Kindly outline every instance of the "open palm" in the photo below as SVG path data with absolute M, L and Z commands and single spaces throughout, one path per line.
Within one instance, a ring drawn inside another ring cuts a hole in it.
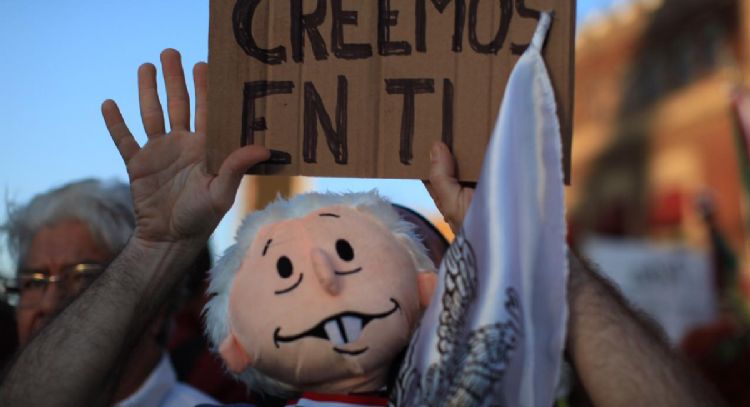
M 138 70 L 138 82 L 141 116 L 148 141 L 143 147 L 139 146 L 126 125 L 116 104 L 109 99 L 102 104 L 102 112 L 107 127 L 126 165 L 128 171 L 136 216 L 135 237 L 152 242 L 163 242 L 190 239 L 204 239 L 211 233 L 232 204 L 241 179 L 248 168 L 269 158 L 269 150 L 259 146 L 246 146 L 232 153 L 223 163 L 217 175 L 208 173 L 205 160 L 206 144 L 206 111 L 207 65 L 203 63 L 195 64 L 194 71 L 196 105 L 195 132 L 190 132 L 190 104 L 179 52 L 169 49 L 162 52 L 161 61 L 167 91 L 170 132 L 165 131 L 164 117 L 156 86 L 156 68 L 151 64 L 144 64 Z

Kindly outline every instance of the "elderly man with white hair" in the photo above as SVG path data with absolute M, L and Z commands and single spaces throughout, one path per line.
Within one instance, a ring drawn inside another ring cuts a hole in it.
M 67 304 L 78 296 L 104 271 L 107 266 L 126 245 L 136 226 L 129 187 L 122 183 L 88 179 L 71 183 L 35 196 L 28 204 L 10 209 L 5 227 L 11 252 L 16 259 L 18 302 L 16 310 L 19 344 L 24 346 L 58 314 Z M 173 368 L 164 349 L 168 317 L 166 312 L 160 312 L 132 349 L 131 355 L 122 366 L 119 379 L 115 384 L 113 399 L 118 406 L 175 406 L 213 401 L 212 399 L 193 388 L 178 382 Z M 82 310 L 78 316 L 80 324 L 68 327 L 70 335 L 79 335 L 88 331 L 87 310 Z M 79 349 L 78 352 L 96 352 L 96 349 Z

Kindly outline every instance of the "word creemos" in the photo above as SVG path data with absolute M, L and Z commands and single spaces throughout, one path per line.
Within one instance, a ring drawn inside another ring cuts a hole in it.
M 414 0 L 414 42 L 391 39 L 391 29 L 398 25 L 400 10 L 392 9 L 390 0 L 377 0 L 377 37 L 375 43 L 351 43 L 346 40 L 345 25 L 358 26 L 359 10 L 344 9 L 340 0 L 324 0 L 316 0 L 313 12 L 303 13 L 303 0 L 289 0 L 289 13 L 290 29 L 287 43 L 263 49 L 254 35 L 253 24 L 261 0 L 236 0 L 232 15 L 232 24 L 235 41 L 249 57 L 268 65 L 305 62 L 304 43 L 309 40 L 313 58 L 319 61 L 331 58 L 350 60 L 371 58 L 375 53 L 382 57 L 402 57 L 427 52 L 427 8 L 429 3 L 440 13 L 448 13 L 449 5 L 453 4 L 454 19 L 452 41 L 449 45 L 452 52 L 461 53 L 464 49 L 464 38 L 467 32 L 471 51 L 480 54 L 496 54 L 505 46 L 514 12 L 521 18 L 539 19 L 540 11 L 526 7 L 524 0 L 483 0 L 497 2 L 500 10 L 500 18 L 493 37 L 483 42 L 477 32 L 480 0 Z M 242 145 L 255 143 L 255 132 L 269 129 L 264 117 L 257 117 L 255 103 L 257 99 L 279 94 L 292 94 L 297 91 L 303 94 L 303 160 L 307 163 L 317 162 L 318 126 L 322 127 L 327 145 L 337 164 L 347 164 L 349 155 L 347 131 L 349 91 L 350 85 L 347 76 L 339 74 L 337 78 L 335 125 L 314 83 L 307 80 L 300 86 L 293 81 L 273 81 L 265 80 L 246 82 L 243 89 Z M 413 156 L 413 147 L 416 95 L 436 93 L 435 78 L 385 78 L 383 85 L 386 94 L 402 97 L 402 110 L 399 149 L 399 162 L 410 166 Z M 454 85 L 450 78 L 442 78 L 442 139 L 449 147 L 453 145 Z M 528 45 L 511 43 L 509 48 L 513 54 L 521 54 Z M 330 18 L 331 28 L 329 33 L 321 32 L 321 26 Z

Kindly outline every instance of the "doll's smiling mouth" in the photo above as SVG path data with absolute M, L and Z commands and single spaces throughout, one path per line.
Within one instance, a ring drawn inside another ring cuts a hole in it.
M 327 318 L 308 330 L 296 335 L 284 336 L 280 334 L 281 327 L 277 327 L 274 333 L 274 344 L 278 349 L 280 343 L 285 343 L 292 342 L 307 337 L 315 337 L 330 341 L 336 346 L 345 345 L 356 341 L 361 335 L 367 324 L 374 320 L 386 318 L 400 309 L 400 305 L 395 299 L 391 298 L 393 306 L 390 310 L 377 314 L 365 314 L 353 311 L 346 311 Z M 366 349 L 356 352 L 345 351 L 340 353 L 358 354 L 364 352 Z

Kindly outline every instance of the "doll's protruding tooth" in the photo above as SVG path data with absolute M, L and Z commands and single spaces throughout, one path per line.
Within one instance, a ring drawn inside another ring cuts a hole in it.
M 358 317 L 354 316 L 346 316 L 342 318 L 347 341 L 349 343 L 356 341 L 360 337 L 362 330 L 362 319 Z
M 335 318 L 325 323 L 324 329 L 330 341 L 335 345 L 342 345 L 346 343 L 343 336 L 342 332 L 339 328 L 339 323 Z

